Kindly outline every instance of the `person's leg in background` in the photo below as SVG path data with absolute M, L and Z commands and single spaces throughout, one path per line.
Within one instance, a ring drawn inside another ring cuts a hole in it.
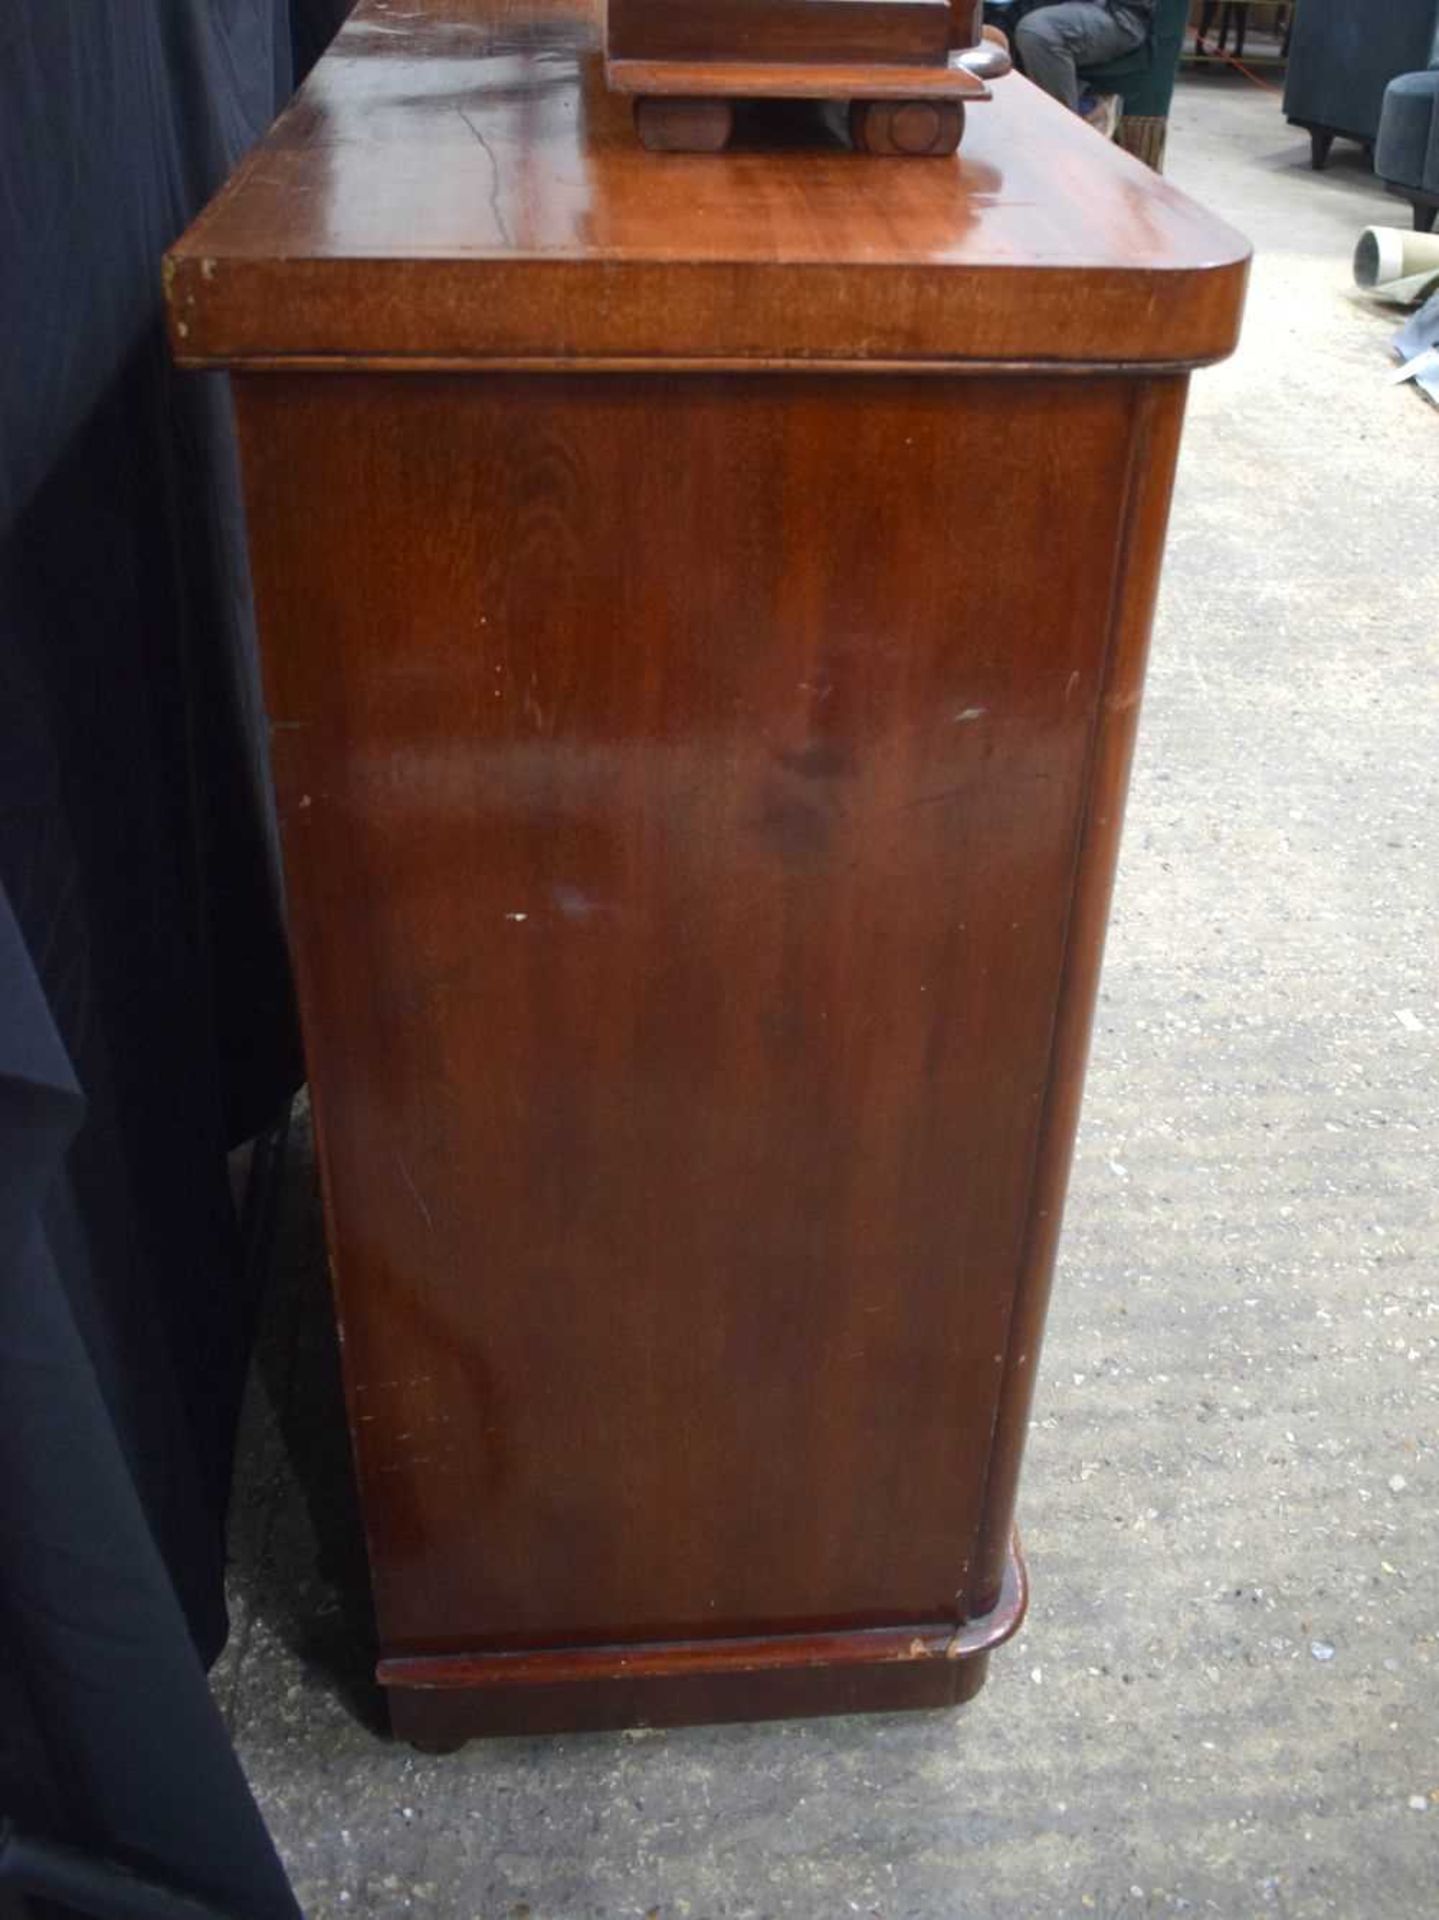
M 1072 110 L 1077 110 L 1079 98 L 1078 67 L 1101 64 L 1128 52 L 1144 39 L 1144 28 L 1125 15 L 1117 15 L 1095 0 L 1061 0 L 1060 4 L 1044 6 L 1025 15 L 1015 29 L 1015 44 L 1023 70 L 1032 81 Z

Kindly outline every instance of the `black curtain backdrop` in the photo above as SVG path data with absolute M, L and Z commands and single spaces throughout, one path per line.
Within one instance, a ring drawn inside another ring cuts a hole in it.
M 172 371 L 161 330 L 160 256 L 272 117 L 347 10 L 346 0 L 6 0 L 0 14 L 0 1814 L 28 1832 L 90 1849 L 211 1899 L 225 1914 L 293 1919 L 297 1911 L 209 1696 L 202 1671 L 224 1644 L 223 1521 L 253 1304 L 245 1295 L 225 1153 L 272 1121 L 301 1078 L 266 811 L 263 747 L 234 446 L 223 384 Z

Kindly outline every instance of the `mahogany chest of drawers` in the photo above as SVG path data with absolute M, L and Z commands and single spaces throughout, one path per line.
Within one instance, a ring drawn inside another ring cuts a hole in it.
M 231 371 L 241 436 L 275 778 L 354 1440 L 395 1726 L 432 1746 L 484 1731 L 943 1704 L 969 1697 L 1024 1604 L 1011 1536 L 1016 1483 L 1070 1153 L 1188 372 L 1233 346 L 1246 272 L 1243 242 L 1017 77 L 999 81 L 956 158 L 888 161 L 766 127 L 721 157 L 646 154 L 603 79 L 589 13 L 491 0 L 365 0 L 298 98 L 166 263 L 173 342 L 184 363 Z

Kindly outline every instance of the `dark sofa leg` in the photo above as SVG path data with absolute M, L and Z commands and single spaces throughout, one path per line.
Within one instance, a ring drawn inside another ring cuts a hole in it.
M 1323 170 L 1327 163 L 1335 136 L 1331 131 L 1316 128 L 1310 130 L 1311 148 L 1311 166 L 1315 171 Z
M 1433 233 L 1439 211 L 1439 205 L 1431 204 L 1413 203 L 1413 223 L 1415 231 L 1423 233 Z

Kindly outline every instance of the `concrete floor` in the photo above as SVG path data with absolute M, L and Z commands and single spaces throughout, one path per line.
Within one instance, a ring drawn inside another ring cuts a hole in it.
M 761 1920 L 907 1920 L 1203 1914 L 1410 1920 L 1439 1906 L 1436 1147 L 1436 895 L 1439 891 L 1439 576 L 1433 512 L 1439 421 L 1416 393 L 1386 387 L 1385 322 L 1346 298 L 1348 254 L 1362 224 L 1402 217 L 1347 147 L 1319 177 L 1273 96 L 1234 76 L 1183 83 L 1172 130 L 1170 176 L 1250 233 L 1258 250 L 1245 342 L 1236 360 L 1196 382 L 1089 1094 L 1021 1508 L 1035 1585 L 1029 1623 L 965 1713 L 473 1745 L 451 1759 L 424 1759 L 376 1733 L 313 1214 L 293 1176 L 277 1294 L 252 1404 L 235 1543 L 235 1638 L 215 1681 L 246 1765 L 311 1920 L 412 1912 L 446 1920 Z

